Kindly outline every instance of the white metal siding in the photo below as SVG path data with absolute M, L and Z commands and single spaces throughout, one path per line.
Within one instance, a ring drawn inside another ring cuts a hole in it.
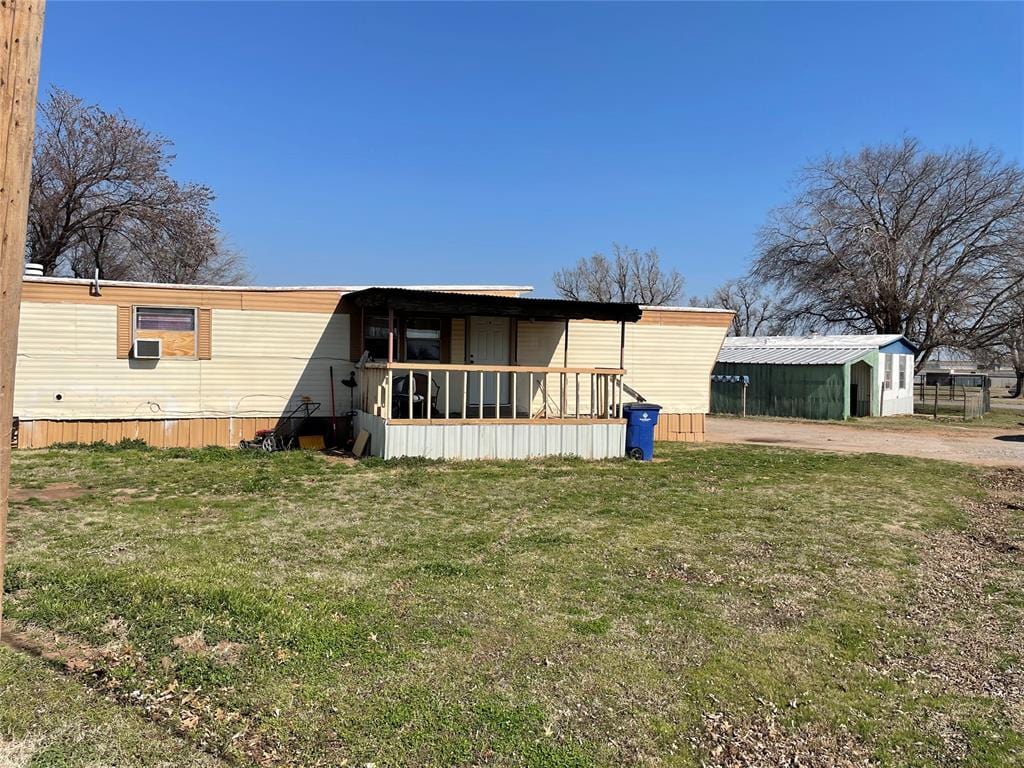
M 520 459 L 562 455 L 596 459 L 619 457 L 624 454 L 625 425 L 620 423 L 598 424 L 481 424 L 429 425 L 385 424 L 381 421 L 384 445 L 380 445 L 380 432 L 370 427 L 372 453 L 390 458 L 417 456 L 440 459 Z M 360 417 L 359 423 L 364 426 L 367 421 Z
M 878 374 L 877 378 L 879 394 L 881 398 L 881 416 L 913 414 L 914 410 L 913 380 L 914 376 L 914 355 L 906 354 L 899 354 L 879 353 Z M 900 367 L 893 367 L 892 389 L 885 389 L 885 371 L 891 357 L 896 363 L 908 371 L 905 375 L 905 386 L 900 389 Z

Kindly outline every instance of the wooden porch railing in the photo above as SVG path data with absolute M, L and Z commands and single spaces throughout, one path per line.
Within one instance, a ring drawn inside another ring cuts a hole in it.
M 620 419 L 623 399 L 623 368 L 551 367 L 516 365 L 405 363 L 368 363 L 361 369 L 359 399 L 361 410 L 394 421 L 452 421 L 457 420 L 530 421 L 550 419 Z

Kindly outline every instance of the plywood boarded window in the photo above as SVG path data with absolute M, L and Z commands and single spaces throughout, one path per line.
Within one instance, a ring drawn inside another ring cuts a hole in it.
M 134 312 L 134 339 L 157 339 L 161 341 L 161 357 L 166 358 L 180 357 L 196 359 L 198 355 L 197 310 L 193 308 L 175 307 L 150 307 L 136 306 Z

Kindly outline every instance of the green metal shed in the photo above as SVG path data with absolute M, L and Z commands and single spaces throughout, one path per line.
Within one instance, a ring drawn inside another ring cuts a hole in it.
M 711 413 L 771 416 L 840 420 L 855 416 L 877 415 L 880 409 L 877 383 L 878 351 L 877 346 L 845 348 L 814 347 L 812 342 L 802 347 L 792 346 L 774 347 L 767 343 L 759 345 L 724 346 L 715 367 L 711 390 Z M 748 377 L 748 385 L 736 380 L 722 381 L 720 377 Z

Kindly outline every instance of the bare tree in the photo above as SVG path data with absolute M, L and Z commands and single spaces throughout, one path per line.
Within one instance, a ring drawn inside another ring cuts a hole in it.
M 1006 328 L 1006 320 L 997 310 L 1024 285 L 1024 171 L 995 153 L 970 147 L 938 153 L 924 151 L 916 140 L 908 138 L 897 144 L 865 149 L 855 155 L 827 157 L 805 169 L 799 178 L 799 193 L 789 205 L 773 213 L 762 232 L 753 274 L 782 288 L 782 300 L 798 315 L 865 332 L 902 333 L 919 344 L 918 366 L 939 346 L 978 348 L 993 342 Z
M 707 297 L 692 297 L 690 303 L 696 306 L 723 308 L 734 312 L 735 316 L 728 332 L 731 336 L 786 335 L 797 331 L 798 325 L 789 312 L 777 298 L 755 279 L 751 277 L 728 280 Z
M 1005 303 L 999 310 L 1006 322 L 1005 330 L 989 347 L 978 351 L 985 362 L 992 367 L 1007 363 L 1013 369 L 1015 376 L 1015 390 L 1013 396 L 1017 398 L 1024 398 L 1024 292 Z
M 560 270 L 553 276 L 554 286 L 559 295 L 567 299 L 606 302 L 633 302 L 645 305 L 666 305 L 678 298 L 682 292 L 684 282 L 682 276 L 674 269 L 665 272 L 660 265 L 660 257 L 656 249 L 652 248 L 644 252 L 614 242 L 611 258 L 601 253 L 595 253 L 588 258 L 581 258 L 574 267 Z
M 1007 355 L 1015 374 L 1015 385 L 1014 398 L 1024 398 L 1024 311 L 1018 317 L 1017 324 L 1008 329 L 1006 340 Z
M 32 170 L 27 259 L 42 264 L 45 273 L 90 277 L 97 268 L 105 278 L 168 281 L 204 279 L 216 282 L 235 282 L 245 275 L 240 255 L 224 247 L 211 206 L 214 193 L 203 185 L 179 183 L 168 175 L 174 158 L 169 140 L 147 131 L 123 115 L 110 113 L 56 88 L 39 110 L 39 123 Z

